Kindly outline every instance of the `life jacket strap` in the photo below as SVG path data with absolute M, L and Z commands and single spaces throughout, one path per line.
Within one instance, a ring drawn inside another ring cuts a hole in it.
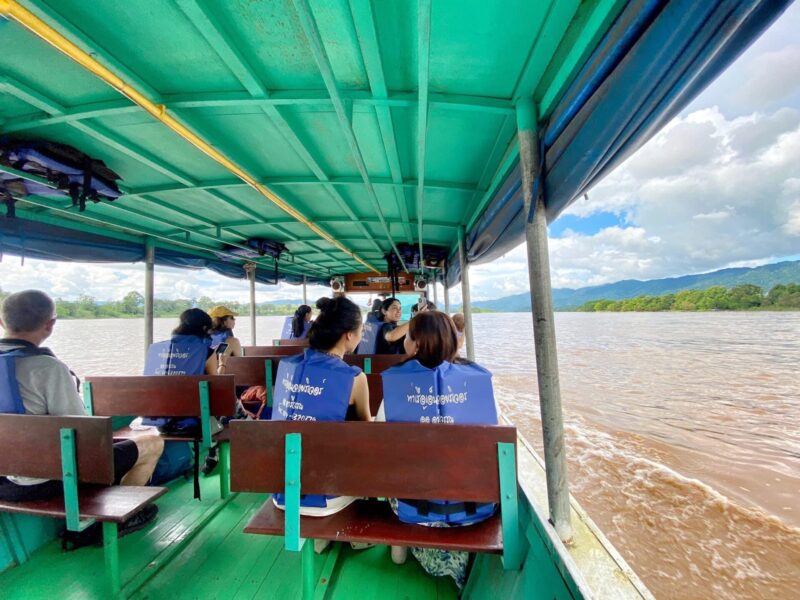
M 435 514 L 443 516 L 464 513 L 468 516 L 476 515 L 477 509 L 477 503 L 472 502 L 439 503 L 426 500 L 418 500 L 402 499 L 403 502 L 415 507 L 420 516 L 425 517 L 431 514 Z

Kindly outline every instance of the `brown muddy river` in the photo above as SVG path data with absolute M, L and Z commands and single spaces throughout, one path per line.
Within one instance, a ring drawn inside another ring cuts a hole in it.
M 556 316 L 571 491 L 659 599 L 767 599 L 796 597 L 800 588 L 800 313 L 617 313 L 599 314 L 561 313 Z M 530 314 L 480 314 L 475 319 L 477 360 L 494 372 L 496 392 L 505 411 L 536 447 L 542 446 Z M 59 321 L 49 346 L 79 374 L 139 374 L 143 364 L 142 322 L 138 320 Z M 258 317 L 258 342 L 266 345 L 279 333 L 283 317 Z M 173 319 L 156 319 L 156 338 L 164 338 L 175 324 Z M 249 321 L 245 316 L 237 326 L 237 336 L 249 345 Z

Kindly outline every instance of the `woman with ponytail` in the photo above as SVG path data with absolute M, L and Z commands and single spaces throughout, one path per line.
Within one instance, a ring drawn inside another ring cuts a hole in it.
M 311 316 L 312 310 L 310 306 L 304 304 L 299 306 L 294 315 L 291 325 L 291 334 L 289 339 L 304 339 L 307 337 L 311 324 Z
M 366 375 L 357 367 L 348 365 L 343 359 L 345 353 L 354 351 L 362 338 L 362 316 L 358 306 L 345 297 L 330 298 L 324 297 L 315 303 L 320 312 L 308 331 L 309 348 L 302 354 L 281 359 L 277 374 L 271 420 L 344 421 L 349 416 L 357 420 L 372 421 Z M 350 504 L 355 499 L 350 497 L 314 496 L 301 496 L 301 514 L 311 516 L 324 516 L 335 513 Z M 275 504 L 283 509 L 283 494 L 275 494 Z

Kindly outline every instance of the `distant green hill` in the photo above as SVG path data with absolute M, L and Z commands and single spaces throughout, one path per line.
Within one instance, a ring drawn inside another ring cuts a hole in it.
M 655 296 L 687 290 L 704 289 L 714 286 L 723 286 L 729 288 L 742 284 L 754 284 L 767 291 L 777 284 L 800 283 L 800 261 L 792 261 L 765 265 L 753 268 L 730 268 L 702 274 L 644 281 L 636 280 L 626 280 L 604 285 L 573 289 L 565 288 L 553 289 L 553 297 L 554 305 L 557 310 L 565 310 L 575 308 L 589 301 L 602 299 L 617 300 L 645 295 Z M 474 302 L 474 306 L 500 312 L 527 312 L 531 310 L 530 297 L 528 291 L 524 293 L 492 300 Z

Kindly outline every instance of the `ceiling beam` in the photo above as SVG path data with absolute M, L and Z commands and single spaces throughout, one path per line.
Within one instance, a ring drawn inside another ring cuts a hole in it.
M 332 67 L 318 30 L 316 22 L 307 0 L 293 0 L 293 4 L 300 21 L 300 24 L 309 43 L 309 48 L 314 58 L 329 94 L 342 131 L 351 151 L 352 156 L 363 179 L 365 188 L 374 210 L 381 222 L 387 239 L 398 258 L 404 270 L 407 270 L 404 260 L 394 241 L 389 227 L 385 222 L 381 207 L 352 127 L 351 118 L 337 87 Z
M 428 97 L 430 58 L 431 21 L 431 0 L 419 0 L 417 29 L 418 33 L 418 95 L 417 144 L 418 148 L 417 155 L 418 159 L 417 174 L 418 184 L 416 198 L 416 205 L 419 251 L 419 263 L 421 267 L 424 263 L 423 242 L 424 242 L 423 231 L 425 189 L 424 189 L 427 135 L 428 131 L 428 118 L 429 114 Z
M 178 0 L 179 6 L 202 36 L 203 35 L 220 58 L 237 78 L 253 99 L 269 98 L 271 94 L 258 78 L 244 56 L 236 47 L 231 38 L 219 25 L 219 21 L 212 16 L 208 8 L 193 0 Z M 281 134 L 316 177 L 318 183 L 322 184 L 328 193 L 345 213 L 358 223 L 358 218 L 343 196 L 328 183 L 328 177 L 321 167 L 286 121 L 277 106 L 260 104 L 259 108 L 268 116 Z M 361 231 L 381 253 L 383 250 L 366 228 L 362 226 Z
M 268 97 L 258 98 L 242 92 L 211 92 L 165 95 L 163 105 L 169 110 L 188 110 L 214 107 L 239 110 L 243 107 L 251 107 L 255 110 L 271 107 L 292 107 L 305 106 L 322 111 L 334 110 L 327 90 L 271 90 Z M 114 99 L 72 106 L 59 115 L 47 114 L 24 115 L 6 120 L 2 125 L 2 130 L 8 133 L 75 121 L 137 113 L 146 114 L 142 108 L 125 98 Z M 429 104 L 438 109 L 477 112 L 490 114 L 513 115 L 513 105 L 509 99 L 476 96 L 433 93 L 429 95 Z M 385 97 L 370 95 L 369 91 L 349 90 L 341 92 L 341 96 L 361 112 L 381 108 L 387 109 L 394 108 L 417 110 L 418 96 L 407 92 L 387 92 Z
M 383 68 L 371 0 L 350 0 L 350 8 L 369 82 L 372 94 L 377 100 L 389 98 Z M 403 185 L 403 180 L 390 106 L 383 104 L 375 104 L 375 111 L 391 176 L 391 182 L 396 186 L 394 190 L 395 198 L 409 245 L 413 244 L 413 235 L 409 221 L 408 209 Z M 373 184 L 378 184 L 377 178 L 373 178 Z

